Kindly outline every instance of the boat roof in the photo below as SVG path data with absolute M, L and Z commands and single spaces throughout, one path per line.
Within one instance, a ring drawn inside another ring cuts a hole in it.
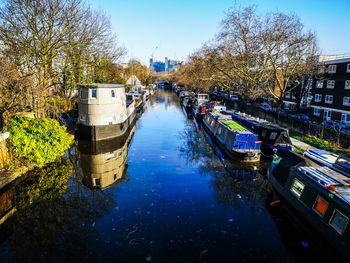
M 320 155 L 327 154 L 331 154 L 329 151 L 317 149 L 312 149 L 307 151 L 309 151 L 309 152 L 317 154 L 322 154 Z
M 113 88 L 125 88 L 125 85 L 123 84 L 115 84 L 99 83 L 93 83 L 91 84 L 79 84 L 80 89 L 81 88 L 94 89 Z
M 337 172 L 326 166 L 318 167 L 303 166 L 296 169 L 321 186 L 325 188 L 331 185 L 336 186 L 349 187 L 349 194 L 350 192 L 350 178 L 338 172 Z

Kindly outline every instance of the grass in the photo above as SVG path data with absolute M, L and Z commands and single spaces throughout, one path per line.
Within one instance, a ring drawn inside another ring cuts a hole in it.
M 350 156 L 350 151 L 339 147 L 325 140 L 323 140 L 313 136 L 304 136 L 296 132 L 290 131 L 290 136 L 298 140 L 308 144 L 319 149 L 320 149 L 340 154 L 347 156 Z M 295 148 L 299 148 L 298 151 L 301 150 L 305 150 L 299 147 L 295 147 Z
M 223 123 L 230 128 L 236 130 L 246 130 L 245 128 L 233 121 L 224 121 Z

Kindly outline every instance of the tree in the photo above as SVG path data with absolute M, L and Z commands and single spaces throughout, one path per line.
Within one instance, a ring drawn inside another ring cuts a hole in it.
M 26 82 L 26 78 L 22 77 L 16 66 L 7 59 L 3 58 L 0 58 L 0 128 L 4 127 L 6 123 L 9 116 L 15 112 L 23 110 L 28 103 L 26 96 L 28 90 L 28 86 Z
M 267 46 L 271 51 L 267 57 L 269 61 L 271 72 L 271 85 L 266 87 L 267 92 L 275 99 L 277 107 L 277 120 L 279 117 L 279 112 L 284 98 L 287 91 L 291 91 L 298 87 L 303 83 L 305 83 L 316 74 L 318 66 L 317 55 L 318 50 L 316 36 L 313 32 L 304 32 L 304 27 L 299 18 L 294 14 L 288 15 L 278 12 L 266 17 L 266 32 L 265 34 Z
M 103 13 L 93 11 L 81 0 L 4 0 L 0 8 L 0 33 L 2 57 L 6 57 L 15 64 L 23 78 L 30 82 L 28 95 L 30 99 L 28 106 L 35 113 L 36 117 L 44 117 L 58 112 L 69 106 L 71 95 L 79 82 L 91 82 L 94 78 L 95 69 L 100 67 L 100 60 L 115 61 L 125 53 L 124 48 L 117 47 L 115 35 L 111 31 L 110 21 Z

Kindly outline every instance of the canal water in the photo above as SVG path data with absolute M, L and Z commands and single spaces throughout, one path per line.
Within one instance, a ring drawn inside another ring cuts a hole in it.
M 268 206 L 272 200 L 270 187 L 266 179 L 259 171 L 264 169 L 265 163 L 247 166 L 228 161 L 212 143 L 199 124 L 186 118 L 175 95 L 169 92 L 162 92 L 150 100 L 145 111 L 123 139 L 102 144 L 92 144 L 88 142 L 79 142 L 69 150 L 64 158 L 40 170 L 33 171 L 20 180 L 2 190 L 0 194 L 0 207 L 2 215 L 7 211 L 14 211 L 13 215 L 0 226 L 0 262 L 201 262 L 291 262 L 326 259 L 325 250 L 316 242 L 317 238 L 279 208 Z

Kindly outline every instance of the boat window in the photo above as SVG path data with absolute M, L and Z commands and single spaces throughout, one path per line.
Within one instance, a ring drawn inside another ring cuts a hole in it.
M 106 161 L 112 159 L 116 157 L 115 153 L 111 152 L 111 153 L 105 155 L 105 157 Z
M 94 178 L 94 186 L 101 186 L 101 179 L 99 178 Z
M 293 183 L 290 190 L 299 198 L 300 198 L 300 197 L 303 192 L 305 185 L 298 180 L 299 179 L 294 179 Z
M 97 98 L 97 90 L 96 89 L 92 89 L 91 92 L 91 98 Z
M 266 137 L 266 130 L 262 130 L 261 136 L 264 137 Z
M 111 90 L 111 96 L 114 97 L 115 97 L 115 90 Z
M 316 212 L 321 216 L 323 217 L 328 207 L 328 202 L 324 200 L 324 199 L 319 196 L 318 196 L 315 203 L 313 208 L 315 212 Z
M 114 181 L 117 180 L 118 176 L 118 172 L 114 174 Z
M 275 140 L 277 136 L 277 132 L 272 132 L 270 136 L 270 140 Z
M 219 127 L 218 132 L 220 135 L 221 133 L 221 129 L 222 131 L 221 127 Z
M 121 156 L 123 152 L 124 151 L 119 151 L 118 154 L 118 156 Z
M 329 223 L 338 233 L 343 234 L 346 227 L 348 223 L 348 219 L 349 220 L 346 216 L 341 213 L 336 209 L 335 210 L 331 219 Z

